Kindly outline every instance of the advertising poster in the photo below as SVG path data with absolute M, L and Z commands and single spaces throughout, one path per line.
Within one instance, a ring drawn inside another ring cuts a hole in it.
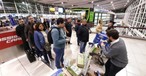
M 90 12 L 89 22 L 93 22 L 94 20 L 94 12 Z

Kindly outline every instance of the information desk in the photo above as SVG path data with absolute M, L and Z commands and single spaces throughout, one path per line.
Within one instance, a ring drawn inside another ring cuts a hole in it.
M 23 43 L 20 37 L 17 36 L 15 31 L 15 27 L 11 28 L 7 28 L 9 29 L 5 31 L 1 31 L 0 34 L 0 50 L 11 47 L 12 46 L 19 45 Z

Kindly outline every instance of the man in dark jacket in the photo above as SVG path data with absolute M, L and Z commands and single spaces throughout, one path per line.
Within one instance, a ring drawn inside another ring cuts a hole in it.
M 68 18 L 66 24 L 65 22 L 66 33 L 67 37 L 71 38 L 72 32 L 72 23 L 71 25 L 72 19 L 70 18 Z M 71 44 L 70 41 L 70 39 L 68 43 Z
M 20 19 L 18 20 L 19 24 L 16 28 L 16 32 L 17 36 L 21 37 L 23 42 L 24 49 L 25 51 L 30 50 L 30 48 L 27 41 L 26 42 L 26 38 L 25 35 L 24 30 L 26 26 L 25 27 L 23 19 Z
M 78 32 L 80 43 L 80 53 L 81 53 L 85 52 L 85 48 L 87 43 L 89 40 L 89 29 L 87 25 L 87 21 L 86 20 L 82 20 L 82 25 L 79 29 Z
M 81 22 L 82 21 L 78 20 L 77 21 L 75 28 L 77 39 L 77 40 L 78 47 L 80 42 L 78 33 L 80 26 L 81 28 Z
M 45 29 L 49 29 L 50 28 L 50 24 L 48 20 L 46 19 L 45 18 L 43 23 L 45 28 Z
M 113 21 L 109 21 L 108 26 L 109 27 L 105 30 L 107 31 L 115 28 L 114 27 L 115 22 Z
M 34 24 L 35 26 L 34 18 L 32 16 L 28 16 L 28 22 L 29 20 L 28 24 L 25 29 L 25 34 L 26 38 L 29 43 L 31 47 L 31 48 L 35 48 L 34 37 L 33 38 L 34 30 Z
M 39 52 L 38 48 L 35 47 L 34 38 L 34 32 L 36 23 L 35 22 L 33 17 L 32 16 L 28 16 L 27 20 L 28 18 L 28 23 L 26 27 L 25 28 L 25 33 L 26 39 L 28 42 L 30 46 L 31 50 L 34 54 L 36 53 L 38 57 L 42 56 L 40 54 L 40 50 Z

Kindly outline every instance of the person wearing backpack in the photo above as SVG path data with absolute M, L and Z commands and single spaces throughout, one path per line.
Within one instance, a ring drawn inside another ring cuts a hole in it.
M 64 55 L 64 52 L 66 41 L 65 37 L 64 32 L 63 30 L 65 25 L 64 24 L 64 19 L 62 18 L 58 18 L 57 21 L 57 25 L 52 29 L 51 34 L 53 42 L 53 49 L 56 55 L 55 60 L 55 64 L 57 68 L 58 69 L 64 67 L 63 60 L 64 62 L 64 57 L 63 59 Z
M 37 23 L 36 26 L 36 31 L 34 33 L 34 41 L 37 48 L 38 49 L 40 50 L 42 55 L 43 55 L 45 60 L 48 65 L 49 63 L 49 62 L 47 54 L 49 55 L 50 60 L 54 60 L 51 53 L 51 46 L 47 38 L 47 34 L 48 32 L 49 31 L 45 30 L 43 23 Z

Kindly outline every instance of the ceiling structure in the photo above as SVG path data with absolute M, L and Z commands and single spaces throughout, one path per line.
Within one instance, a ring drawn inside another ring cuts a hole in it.
M 125 8 L 130 5 L 133 1 L 136 1 L 134 0 L 35 0 L 33 1 L 45 4 L 48 4 L 56 6 L 61 6 L 67 8 L 89 8 L 98 7 L 109 10 L 114 10 L 118 9 Z

